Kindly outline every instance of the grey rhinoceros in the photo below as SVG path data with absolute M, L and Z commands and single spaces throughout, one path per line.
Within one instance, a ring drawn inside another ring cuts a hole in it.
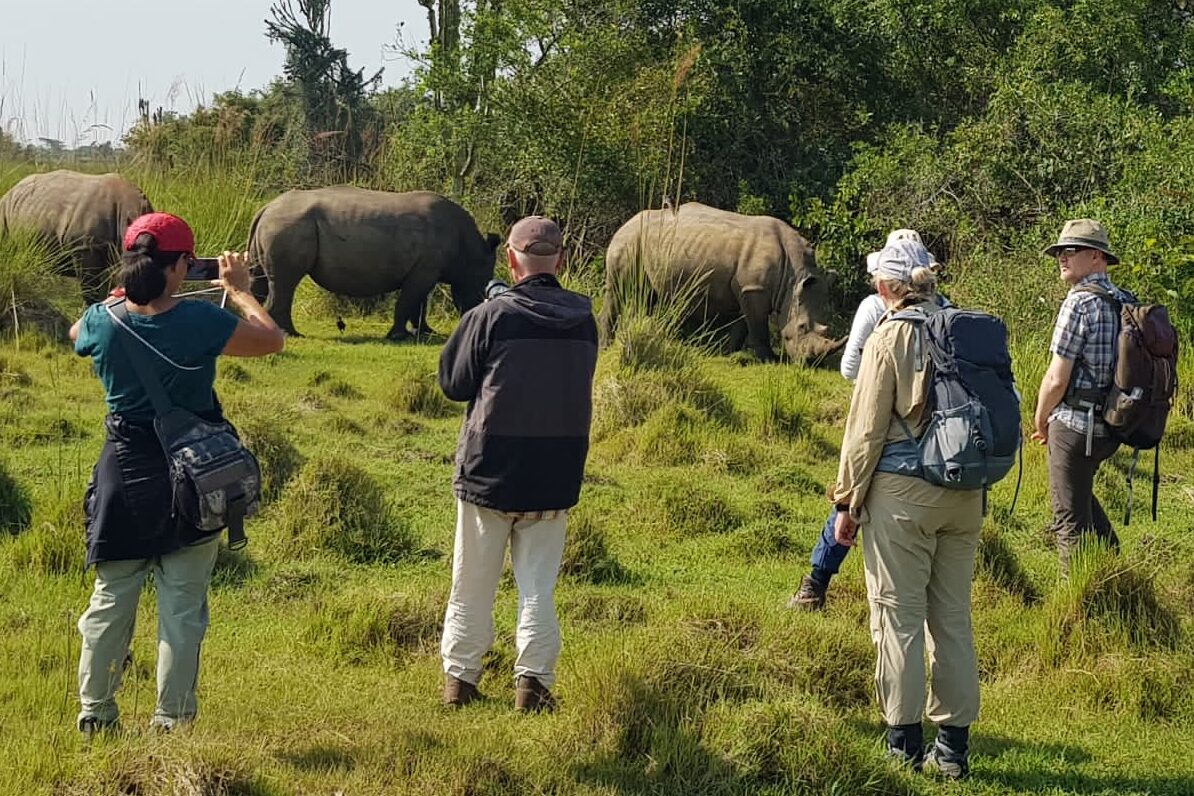
M 290 190 L 261 208 L 252 223 L 248 248 L 250 263 L 261 263 L 268 281 L 267 311 L 286 333 L 297 335 L 291 314 L 295 290 L 305 275 L 332 293 L 355 297 L 369 297 L 398 290 L 393 325 L 386 337 L 397 340 L 409 337 L 408 321 L 416 326 L 416 332 L 427 331 L 418 313 L 436 283 L 445 282 L 451 287 L 453 302 L 461 313 L 482 302 L 485 284 L 493 275 L 498 235 L 482 236 L 471 214 L 450 200 L 432 192 L 392 193 L 344 185 L 310 190 Z
M 691 202 L 674 209 L 649 210 L 638 213 L 615 233 L 607 248 L 605 297 L 600 319 L 603 343 L 612 339 L 628 281 L 643 277 L 649 303 L 681 297 L 691 300 L 694 320 L 708 327 L 727 330 L 728 349 L 736 350 L 745 345 L 764 361 L 776 359 L 770 340 L 770 322 L 773 318 L 781 331 L 785 353 L 794 360 L 818 361 L 840 350 L 846 341 L 829 339 L 824 321 L 827 316 L 828 280 L 816 267 L 813 248 L 795 229 L 778 219 L 765 216 L 747 216 Z
M 137 186 L 117 174 L 90 175 L 67 170 L 59 170 L 26 176 L 0 198 L 0 236 L 25 228 L 54 246 L 60 258 L 53 264 L 56 270 L 79 276 L 84 298 L 89 304 L 101 300 L 107 291 L 109 274 L 117 259 L 125 229 L 136 217 L 153 211 L 151 204 Z

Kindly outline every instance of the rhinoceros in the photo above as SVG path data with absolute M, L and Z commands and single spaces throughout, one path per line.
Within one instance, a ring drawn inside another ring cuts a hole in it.
M 107 290 L 109 273 L 115 262 L 125 230 L 134 219 L 154 209 L 138 187 L 117 174 L 89 175 L 67 170 L 58 170 L 25 177 L 0 198 L 0 236 L 19 229 L 29 230 L 53 246 L 60 257 L 54 264 L 55 269 L 79 277 L 84 298 L 89 304 L 101 300 Z
M 846 339 L 832 340 L 823 321 L 827 314 L 828 281 L 816 266 L 812 247 L 794 228 L 774 217 L 741 215 L 689 201 L 677 209 L 649 210 L 638 213 L 615 233 L 607 248 L 605 297 L 599 327 L 605 344 L 612 339 L 628 281 L 644 277 L 648 301 L 690 299 L 693 319 L 706 327 L 726 329 L 729 350 L 737 350 L 745 344 L 764 362 L 777 359 L 770 342 L 770 321 L 774 319 L 782 334 L 784 351 L 793 360 L 818 361 L 842 349 Z
M 270 202 L 253 218 L 248 248 L 250 263 L 260 263 L 268 280 L 267 311 L 286 333 L 297 336 L 292 317 L 294 291 L 304 276 L 309 276 L 320 286 L 337 294 L 365 298 L 398 290 L 393 325 L 386 337 L 394 341 L 410 337 L 407 322 L 414 324 L 417 333 L 428 331 L 419 311 L 437 282 L 449 284 L 455 306 L 461 313 L 482 302 L 485 284 L 493 276 L 498 235 L 482 236 L 471 214 L 450 200 L 432 192 L 392 193 L 342 185 L 311 190 L 290 190 Z

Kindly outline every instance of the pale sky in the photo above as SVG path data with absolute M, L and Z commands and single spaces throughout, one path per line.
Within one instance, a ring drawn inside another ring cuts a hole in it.
M 266 86 L 281 71 L 284 47 L 266 40 L 264 20 L 269 16 L 270 0 L 0 0 L 0 127 L 28 142 L 43 136 L 63 140 L 68 146 L 118 139 L 136 119 L 138 96 L 148 99 L 153 106 L 187 112 L 216 93 L 238 87 L 245 91 Z M 331 0 L 331 38 L 336 46 L 348 49 L 350 66 L 371 72 L 384 65 L 383 84 L 396 85 L 409 73 L 412 65 L 384 47 L 403 39 L 408 46 L 428 40 L 426 11 L 414 0 Z

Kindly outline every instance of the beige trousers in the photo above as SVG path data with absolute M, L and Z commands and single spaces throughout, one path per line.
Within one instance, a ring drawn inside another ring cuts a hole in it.
M 877 650 L 876 683 L 880 708 L 889 726 L 919 723 L 926 715 L 933 723 L 962 727 L 969 726 L 977 717 L 980 703 L 978 673 L 971 618 L 971 590 L 982 520 L 981 491 L 947 490 L 918 478 L 881 473 L 875 476 L 865 502 L 862 543 L 871 616 L 872 637 Z M 926 642 L 931 671 L 928 705 L 925 710 Z
M 519 595 L 514 676 L 532 676 L 547 688 L 555 682 L 555 666 L 561 650 L 561 637 L 554 601 L 554 591 L 564 550 L 567 513 L 559 510 L 546 517 L 505 513 L 459 501 L 453 560 L 453 577 L 441 645 L 444 673 L 476 685 L 482 675 L 482 658 L 494 642 L 494 603 L 508 545 Z

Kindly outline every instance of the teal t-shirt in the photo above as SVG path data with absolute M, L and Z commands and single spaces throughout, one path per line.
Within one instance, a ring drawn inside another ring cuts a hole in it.
M 213 304 L 199 300 L 183 300 L 166 312 L 150 316 L 129 312 L 128 326 L 184 370 L 176 367 L 135 339 L 133 343 L 141 348 L 174 405 L 195 412 L 210 412 L 215 408 L 213 390 L 217 358 L 234 332 L 238 322 L 237 316 Z M 116 334 L 127 334 L 115 324 L 102 304 L 89 306 L 84 314 L 75 346 L 76 354 L 91 357 L 95 371 L 104 387 L 109 412 L 135 419 L 148 419 L 154 416 L 152 404 Z

